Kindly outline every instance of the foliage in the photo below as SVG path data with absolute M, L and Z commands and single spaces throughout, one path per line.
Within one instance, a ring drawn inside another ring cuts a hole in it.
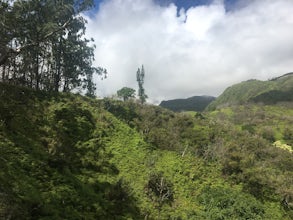
M 118 97 L 123 98 L 123 101 L 127 101 L 128 99 L 136 97 L 135 96 L 135 90 L 131 88 L 127 87 L 123 87 L 123 88 L 117 91 L 117 93 Z
M 292 110 L 277 106 L 242 106 L 224 109 L 199 115 L 187 113 L 175 113 L 160 107 L 108 99 L 98 100 L 72 94 L 39 92 L 26 88 L 0 84 L 0 217 L 6 219 L 156 219 L 282 219 L 289 220 L 292 216 L 292 154 L 285 150 L 275 147 L 272 142 L 262 137 L 263 128 L 271 127 L 274 132 L 274 138 L 285 143 L 288 138 L 287 129 L 291 128 Z M 250 125 L 254 128 L 248 132 L 244 125 Z
M 2 82 L 29 87 L 37 90 L 54 91 L 62 91 L 67 92 L 77 88 L 86 89 L 86 94 L 93 97 L 95 90 L 95 85 L 93 81 L 93 74 L 105 75 L 107 73 L 105 69 L 101 68 L 92 67 L 92 63 L 94 58 L 94 48 L 88 45 L 93 41 L 84 38 L 86 20 L 79 14 L 93 6 L 93 1 L 77 1 L 73 0 L 61 1 L 55 1 L 51 0 L 45 1 L 30 0 L 28 1 L 0 1 L 1 19 L 0 26 L 1 30 L 0 55 L 0 80 Z
M 292 102 L 293 100 L 293 88 L 292 88 L 288 91 L 272 90 L 261 94 L 252 98 L 251 100 L 255 102 L 261 102 L 265 104 L 275 104 L 278 102 Z
M 149 180 L 146 186 L 146 190 L 148 195 L 152 201 L 158 203 L 159 209 L 161 209 L 162 205 L 165 203 L 169 203 L 173 202 L 173 194 L 172 185 L 170 181 L 166 180 L 162 173 L 154 173 L 150 175 Z
M 197 111 L 202 112 L 215 98 L 216 97 L 206 96 L 195 96 L 185 99 L 178 99 L 163 101 L 160 104 L 160 106 L 171 110 L 176 112 L 187 111 Z
M 211 158 L 216 157 L 223 165 L 223 174 L 230 177 L 235 182 L 242 183 L 245 191 L 253 195 L 257 198 L 263 201 L 281 201 L 286 197 L 290 197 L 292 190 L 291 183 L 293 174 L 291 170 L 293 167 L 292 156 L 289 150 L 275 147 L 276 143 L 280 143 L 274 141 L 282 138 L 287 130 L 292 124 L 292 110 L 284 107 L 272 106 L 264 106 L 250 105 L 246 106 L 233 106 L 233 114 L 229 111 L 225 109 L 219 110 L 216 117 L 222 125 L 225 135 L 221 135 L 220 144 L 211 145 L 212 150 L 209 153 Z M 247 125 L 253 126 L 252 127 L 247 133 Z M 249 123 L 243 128 L 243 123 Z M 223 113 L 226 115 L 224 118 Z
M 215 220 L 226 219 L 264 219 L 264 212 L 265 214 L 264 206 L 258 201 L 250 195 L 244 194 L 240 191 L 232 189 L 229 187 L 224 187 L 220 186 L 218 187 L 208 187 L 204 188 L 200 196 L 199 195 L 200 201 L 204 206 L 205 211 L 204 216 L 205 219 Z
M 138 96 L 140 100 L 141 104 L 145 103 L 147 98 L 149 97 L 145 94 L 145 90 L 143 86 L 144 82 L 145 72 L 143 64 L 141 68 L 142 69 L 138 68 L 136 76 L 138 84 L 139 89 L 138 90 Z
M 128 193 L 127 186 L 117 179 L 111 182 L 99 179 L 99 175 L 106 173 L 110 176 L 117 176 L 117 168 L 109 162 L 110 154 L 105 151 L 105 144 L 109 130 L 107 120 L 100 117 L 95 107 L 88 104 L 85 98 L 69 95 L 41 96 L 27 89 L 1 85 L 1 111 L 6 111 L 5 115 L 1 113 L 0 144 L 1 157 L 0 162 L 1 169 L 0 176 L 0 191 L 2 196 L 1 201 L 0 216 L 5 218 L 18 219 L 110 219 L 127 217 L 137 218 L 139 211 L 134 203 L 135 199 Z M 27 104 L 20 104 L 20 100 Z
M 288 126 L 284 128 L 283 138 L 285 142 L 292 146 L 293 146 L 293 128 L 289 126 Z

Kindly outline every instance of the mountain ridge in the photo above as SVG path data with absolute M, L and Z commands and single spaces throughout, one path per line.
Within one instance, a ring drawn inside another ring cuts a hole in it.
M 202 95 L 204 96 L 193 96 L 188 98 L 174 99 L 170 100 L 162 101 L 159 106 L 163 107 L 176 112 L 185 111 L 197 111 L 201 112 L 216 98 L 212 96 Z
M 281 76 L 268 80 L 263 81 L 254 79 L 247 80 L 233 85 L 225 89 L 223 93 L 207 106 L 207 110 L 214 110 L 223 106 L 236 105 L 252 102 L 255 103 L 272 104 L 276 104 L 282 102 L 293 102 L 293 73 L 290 72 Z

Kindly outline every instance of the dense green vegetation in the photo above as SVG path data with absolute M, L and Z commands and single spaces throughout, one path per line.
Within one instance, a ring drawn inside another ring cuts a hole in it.
M 239 104 L 243 104 L 248 102 L 270 104 L 274 104 L 282 102 L 293 102 L 293 73 L 289 73 L 276 78 L 266 81 L 254 80 L 250 80 L 236 84 L 228 88 L 214 101 L 206 108 L 209 110 L 214 110 L 217 108 Z
M 135 90 L 131 88 L 127 87 L 123 87 L 123 88 L 117 91 L 117 95 L 118 97 L 123 99 L 123 101 L 127 101 L 128 99 L 135 98 Z
M 178 99 L 163 101 L 160 104 L 160 106 L 176 112 L 187 111 L 197 111 L 201 112 L 202 111 L 214 100 L 215 100 L 215 97 L 209 96 L 195 96 L 185 99 Z
M 145 104 L 147 97 L 144 88 L 145 71 L 143 65 L 137 72 L 139 103 L 131 99 L 135 92 L 130 88 L 124 88 L 117 93 L 125 102 L 110 99 L 94 100 L 95 85 L 93 81 L 93 74 L 106 75 L 106 69 L 93 67 L 94 46 L 90 46 L 92 40 L 84 38 L 86 21 L 80 14 L 93 6 L 94 0 L 41 1 L 37 0 L 22 1 L 2 0 L 0 4 L 0 138 L 0 219 L 128 219 L 207 219 L 211 220 L 232 219 L 293 219 L 293 162 L 292 158 L 293 134 L 293 109 L 284 105 L 262 105 L 283 102 L 292 102 L 293 81 L 292 73 L 265 82 L 252 80 L 230 87 L 209 106 L 210 112 L 199 113 L 193 112 L 176 113 L 160 107 Z M 186 105 L 183 110 L 202 110 L 212 100 L 206 97 L 202 102 L 197 102 L 197 109 Z M 71 94 L 72 90 L 85 90 L 88 97 Z
M 109 99 L 97 100 L 67 93 L 57 93 L 37 92 L 22 87 L 0 84 L 0 218 L 7 219 L 288 219 L 293 219 L 293 163 L 291 151 L 274 146 L 275 141 L 292 146 L 292 135 L 293 109 L 277 106 L 250 105 L 229 107 L 206 113 L 175 113 L 160 107 L 138 104 L 132 101 L 121 102 Z
M 92 66 L 94 58 L 94 46 L 91 46 L 93 40 L 84 38 L 86 21 L 81 13 L 86 11 L 93 7 L 94 1 L 92 0 L 31 0 L 26 1 L 16 0 L 0 0 L 0 81 L 16 85 L 20 85 L 32 88 L 37 90 L 54 91 L 63 91 L 68 92 L 74 89 L 86 89 L 87 95 L 93 96 L 95 92 L 95 84 L 93 81 L 93 75 L 98 74 L 103 76 L 107 73 L 105 69 Z

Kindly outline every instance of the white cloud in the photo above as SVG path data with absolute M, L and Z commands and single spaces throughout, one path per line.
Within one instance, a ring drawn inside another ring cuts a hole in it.
M 265 79 L 292 71 L 293 57 L 293 0 L 287 0 L 272 1 L 268 0 L 256 0 L 248 1 L 241 7 L 226 12 L 223 1 L 215 1 L 209 5 L 193 7 L 186 11 L 182 9 L 177 14 L 177 8 L 173 3 L 166 7 L 159 6 L 151 0 L 106 0 L 102 5 L 94 18 L 87 18 L 89 22 L 87 26 L 87 36 L 95 38 L 96 50 L 95 55 L 96 65 L 108 68 L 109 76 L 105 81 L 97 81 L 99 94 L 104 95 L 115 94 L 117 90 L 125 86 L 137 88 L 136 77 L 137 68 L 144 64 L 146 72 L 145 81 L 145 89 L 152 102 L 158 102 L 162 100 L 199 95 L 219 95 L 227 86 L 250 78 Z

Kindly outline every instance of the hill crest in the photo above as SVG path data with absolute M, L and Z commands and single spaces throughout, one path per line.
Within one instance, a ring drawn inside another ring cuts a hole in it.
M 164 101 L 163 100 L 160 104 L 160 106 L 176 112 L 185 111 L 197 111 L 201 112 L 202 111 L 214 100 L 215 100 L 215 97 L 211 96 L 203 95 L 205 96 L 194 96 L 184 99 L 185 98 L 180 99 L 176 99 Z
M 225 106 L 236 105 L 253 102 L 252 103 L 274 104 L 286 102 L 293 102 L 293 73 L 291 72 L 269 80 L 264 81 L 252 79 L 235 84 L 229 87 L 207 107 L 207 110 L 213 110 Z

